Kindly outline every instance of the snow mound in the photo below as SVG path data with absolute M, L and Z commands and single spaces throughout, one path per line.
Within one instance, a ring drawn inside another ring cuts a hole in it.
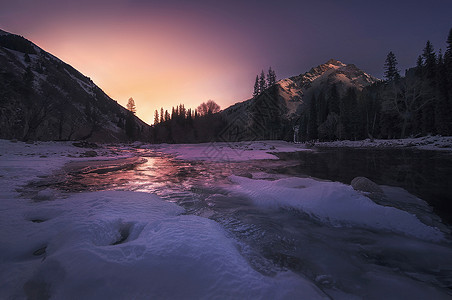
M 327 182 L 317 181 L 310 178 L 286 178 L 273 181 L 251 179 L 234 175 L 229 177 L 231 182 L 236 184 L 230 189 L 234 192 L 249 198 L 256 204 L 267 207 L 281 208 L 295 208 L 334 226 L 361 226 L 367 228 L 391 231 L 427 240 L 439 241 L 444 238 L 443 233 L 436 228 L 430 227 L 422 223 L 412 214 L 395 208 L 379 205 L 356 191 L 350 186 L 336 182 Z
M 26 213 L 18 209 L 11 209 L 8 214 L 2 212 L 0 239 L 5 242 L 0 244 L 0 298 L 15 298 L 36 297 L 58 299 L 88 299 L 199 298 L 290 298 L 323 299 L 327 298 L 313 283 L 291 272 L 282 272 L 273 277 L 267 277 L 255 271 L 239 253 L 233 240 L 227 237 L 223 229 L 214 221 L 200 217 L 181 214 L 185 211 L 175 204 L 163 201 L 156 196 L 144 193 L 109 191 L 77 194 L 65 199 L 28 204 Z M 17 202 L 17 206 L 24 205 Z

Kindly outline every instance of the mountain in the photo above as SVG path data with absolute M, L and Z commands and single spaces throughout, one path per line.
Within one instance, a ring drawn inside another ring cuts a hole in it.
M 335 84 L 338 89 L 339 95 L 343 95 L 348 88 L 352 87 L 361 90 L 365 87 L 370 85 L 378 81 L 378 79 L 362 71 L 353 64 L 346 64 L 334 59 L 330 59 L 325 63 L 318 66 L 303 74 L 289 78 L 281 80 L 277 82 L 279 96 L 284 99 L 290 115 L 295 114 L 299 105 L 314 94 L 318 95 L 321 91 L 325 91 Z
M 0 138 L 7 139 L 34 140 L 84 140 L 104 142 L 125 141 L 133 139 L 150 140 L 151 127 L 132 114 L 107 95 L 87 77 L 69 65 L 39 47 L 23 37 L 0 30 Z
M 257 97 L 235 104 L 222 111 L 222 115 L 229 125 L 222 135 L 224 140 L 282 139 L 292 139 L 289 135 L 293 134 L 293 126 L 306 108 L 306 104 L 314 97 L 325 97 L 329 95 L 333 86 L 337 89 L 338 97 L 343 96 L 350 87 L 359 91 L 380 80 L 366 73 L 352 64 L 346 64 L 334 59 L 330 59 L 325 63 L 313 68 L 307 72 L 299 75 L 277 81 L 275 85 L 269 88 Z M 241 127 L 240 136 L 231 133 L 238 132 Z

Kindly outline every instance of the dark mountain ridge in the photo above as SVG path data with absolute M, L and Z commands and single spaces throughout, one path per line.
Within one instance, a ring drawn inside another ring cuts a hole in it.
M 151 127 L 132 114 L 107 95 L 87 77 L 75 69 L 21 36 L 0 31 L 0 138 L 7 139 L 32 140 L 85 140 L 103 142 L 127 141 L 132 139 L 149 140 L 151 133 Z

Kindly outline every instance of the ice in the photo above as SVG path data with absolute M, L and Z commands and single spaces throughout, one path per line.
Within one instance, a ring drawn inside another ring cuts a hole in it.
M 251 179 L 234 175 L 229 177 L 234 186 L 228 189 L 234 192 L 248 197 L 257 205 L 278 208 L 295 208 L 334 226 L 359 226 L 376 229 L 392 231 L 427 240 L 438 241 L 444 238 L 443 232 L 437 229 L 424 224 L 414 215 L 397 208 L 379 205 L 356 191 L 350 186 L 336 182 L 319 181 L 309 178 L 286 178 L 273 181 Z
M 0 298 L 19 298 L 32 295 L 50 296 L 55 299 L 68 298 L 98 299 L 153 298 L 211 298 L 220 297 L 243 298 L 293 298 L 302 296 L 311 299 L 326 299 L 325 295 L 313 283 L 291 272 L 281 272 L 274 277 L 267 277 L 255 271 L 239 253 L 233 240 L 229 238 L 218 224 L 208 219 L 182 214 L 184 210 L 175 204 L 163 201 L 156 196 L 145 193 L 109 191 L 76 194 L 68 198 L 28 204 L 26 213 L 1 214 L 1 241 L 8 241 L 0 246 L 1 265 L 0 278 L 1 283 Z M 31 217 L 43 221 L 38 223 L 30 221 Z M 25 204 L 17 203 L 17 209 Z
M 222 161 L 244 161 L 270 159 L 279 159 L 270 153 L 282 152 L 311 151 L 303 147 L 304 146 L 282 141 L 256 141 L 254 142 L 239 142 L 233 143 L 223 142 L 219 142 L 196 144 L 164 144 L 156 146 L 149 146 L 151 148 L 164 153 L 173 155 L 180 159 L 189 160 Z

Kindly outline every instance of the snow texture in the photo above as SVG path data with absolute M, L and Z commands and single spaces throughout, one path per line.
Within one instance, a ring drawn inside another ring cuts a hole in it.
M 311 143 L 309 147 L 335 147 L 358 148 L 414 148 L 424 150 L 429 150 L 452 151 L 452 136 L 426 136 L 424 137 L 415 138 L 395 139 L 386 140 L 380 139 L 369 139 L 358 141 L 351 141 L 347 140 L 327 142 L 319 142 Z
M 57 191 L 46 189 L 39 192 L 34 199 L 20 197 L 16 189 L 27 182 L 52 173 L 69 161 L 87 160 L 76 156 L 87 150 L 74 147 L 68 143 L 38 143 L 34 145 L 0 140 L 0 229 L 0 299 L 42 298 L 61 299 L 121 299 L 166 298 L 202 299 L 223 298 L 327 299 L 324 293 L 311 281 L 289 271 L 282 271 L 272 277 L 265 276 L 254 270 L 239 252 L 235 243 L 216 222 L 202 217 L 185 215 L 183 208 L 147 193 L 111 191 L 73 194 L 63 198 Z M 100 159 L 117 158 L 106 151 L 97 149 L 101 154 Z
M 360 226 L 366 228 L 391 231 L 427 240 L 439 241 L 445 237 L 440 230 L 426 225 L 421 222 L 413 215 L 393 207 L 381 206 L 354 190 L 351 186 L 336 182 L 323 182 L 308 178 L 286 178 L 273 181 L 251 179 L 232 175 L 228 178 L 236 185 L 230 190 L 249 198 L 257 205 L 278 208 L 295 208 L 334 226 Z

